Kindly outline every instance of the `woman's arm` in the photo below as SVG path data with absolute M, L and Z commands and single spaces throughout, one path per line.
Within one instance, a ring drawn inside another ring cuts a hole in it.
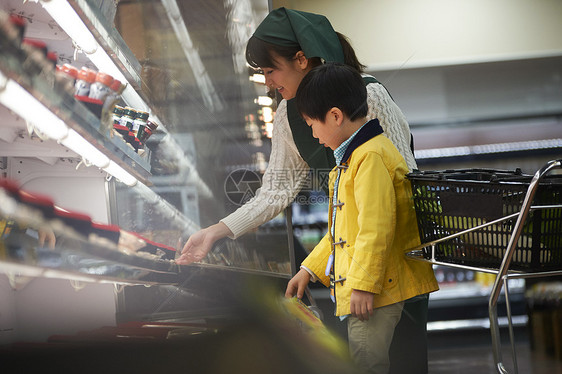
M 286 101 L 283 100 L 279 105 L 276 113 L 273 126 L 272 149 L 268 166 L 262 181 L 262 187 L 256 192 L 256 196 L 218 223 L 208 227 L 192 235 L 184 246 L 181 256 L 176 261 L 181 264 L 188 264 L 203 259 L 211 249 L 216 241 L 225 237 L 235 239 L 240 236 L 277 216 L 295 197 L 307 179 L 309 167 L 300 155 L 294 142 L 287 118 Z
M 411 137 L 411 133 L 409 125 L 405 116 L 395 102 L 393 101 L 385 87 L 378 83 L 369 83 L 367 89 L 368 119 L 377 118 L 384 132 L 385 136 L 391 140 L 405 160 L 410 171 L 418 168 L 410 147 Z
M 253 198 L 221 221 L 229 228 L 232 234 L 228 236 L 234 239 L 272 219 L 291 203 L 302 187 L 308 176 L 309 167 L 300 155 L 294 142 L 287 118 L 286 103 L 284 99 L 278 107 L 273 125 L 272 150 L 268 166 L 263 178 L 261 187 Z

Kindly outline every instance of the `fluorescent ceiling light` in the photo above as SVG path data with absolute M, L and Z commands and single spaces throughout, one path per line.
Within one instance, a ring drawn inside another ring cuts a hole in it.
M 258 105 L 265 106 L 271 106 L 273 103 L 273 99 L 267 96 L 259 96 L 255 101 Z
M 0 71 L 0 82 L 5 81 L 4 89 L 0 90 L 0 102 L 9 109 L 25 120 L 33 125 L 38 131 L 52 139 L 59 140 L 67 136 L 68 132 L 68 128 L 64 122 L 56 116 L 32 95 L 12 79 L 7 79 Z
M 82 51 L 90 55 L 100 49 L 99 45 L 92 34 L 85 25 L 70 4 L 65 0 L 41 0 L 41 4 L 44 8 L 58 24 L 69 36 Z
M 509 152 L 523 151 L 543 149 L 562 148 L 562 138 L 557 139 L 551 139 L 527 141 L 506 143 L 501 143 L 480 145 L 453 147 L 418 150 L 414 151 L 416 159 L 427 159 L 449 157 L 465 156 L 481 154 L 493 154 Z
M 265 125 L 265 133 L 266 137 L 270 138 L 271 140 L 272 136 L 273 128 L 273 123 L 269 122 L 266 122 Z
M 273 120 L 273 109 L 270 107 L 263 107 L 262 109 L 262 113 L 263 121 L 267 123 L 268 122 L 272 122 Z
M 101 168 L 108 166 L 110 161 L 108 157 L 104 154 L 74 130 L 70 129 L 67 136 L 64 139 L 60 140 L 60 143 L 80 155 L 88 161 L 98 167 Z
M 265 84 L 266 82 L 265 75 L 256 73 L 249 77 L 249 80 L 254 82 L 256 83 Z

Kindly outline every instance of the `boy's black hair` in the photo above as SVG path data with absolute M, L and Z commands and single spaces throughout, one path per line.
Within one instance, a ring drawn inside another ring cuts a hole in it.
M 316 120 L 324 121 L 329 110 L 334 107 L 338 108 L 352 121 L 367 115 L 368 108 L 366 102 L 367 96 L 366 87 L 360 74 L 354 69 L 346 65 L 338 63 L 326 63 L 314 68 L 304 77 L 299 86 L 296 95 L 296 105 L 297 109 L 301 114 Z

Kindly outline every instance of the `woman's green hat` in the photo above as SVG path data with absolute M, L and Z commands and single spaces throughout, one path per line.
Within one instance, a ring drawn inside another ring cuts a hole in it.
M 307 58 L 318 57 L 322 58 L 325 62 L 337 62 L 344 63 L 344 56 L 339 39 L 328 19 L 324 16 L 316 14 L 289 9 L 282 7 L 270 12 L 255 31 L 254 36 L 259 39 L 272 44 L 286 47 L 299 46 Z

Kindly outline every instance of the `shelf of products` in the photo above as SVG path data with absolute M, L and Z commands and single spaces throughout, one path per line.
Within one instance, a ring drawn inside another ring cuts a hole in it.
M 0 157 L 35 157 L 49 164 L 57 163 L 56 159 L 81 159 L 86 166 L 94 165 L 123 182 L 144 199 L 151 202 L 153 208 L 171 221 L 171 226 L 178 226 L 181 232 L 190 233 L 198 229 L 197 225 L 185 217 L 148 187 L 151 168 L 149 148 L 143 155 L 114 130 L 114 120 L 105 113 L 98 113 L 102 106 L 87 106 L 81 96 L 76 96 L 80 77 L 72 77 L 53 66 L 58 54 L 63 61 L 70 54 L 67 49 L 73 49 L 73 41 L 66 36 L 59 36 L 62 32 L 39 4 L 14 3 L 10 14 L 1 12 L 0 42 L 3 52 L 0 57 L 0 83 L 3 88 L 0 94 L 2 121 L 0 136 L 3 145 Z M 50 51 L 46 54 L 47 46 L 41 40 L 24 38 L 24 34 L 42 37 L 49 41 L 55 40 L 56 52 Z M 110 111 L 113 105 L 125 97 L 116 97 L 104 110 Z M 78 57 L 75 62 L 81 64 L 89 63 Z M 44 24 L 48 24 L 50 29 L 43 33 Z M 129 80 L 121 86 L 130 88 Z M 116 40 L 114 35 L 108 40 Z M 103 250 L 98 244 L 98 252 Z M 20 272 L 25 270 L 19 265 Z M 128 61 L 135 61 L 130 56 Z
M 140 113 L 145 113 L 149 120 L 160 133 L 169 135 L 168 131 L 154 110 L 150 100 L 144 93 L 147 89 L 141 81 L 141 66 L 114 27 L 110 26 L 98 9 L 83 1 L 55 1 L 31 3 L 23 5 L 13 1 L 10 18 L 16 17 L 23 21 L 21 28 L 30 27 L 29 35 L 47 40 L 53 51 L 48 50 L 45 43 L 38 39 L 23 39 L 30 45 L 39 45 L 50 57 L 62 61 L 54 72 L 46 56 L 41 57 L 34 48 L 27 46 L 21 47 L 22 39 L 14 28 L 10 29 L 7 13 L 3 13 L 3 49 L 1 70 L 4 83 L 14 86 L 23 99 L 18 96 L 17 103 L 5 102 L 9 107 L 48 136 L 65 145 L 66 128 L 47 124 L 54 119 L 51 114 L 48 121 L 33 115 L 34 109 L 27 112 L 26 108 L 35 108 L 38 104 L 51 113 L 111 160 L 111 167 L 104 167 L 110 174 L 120 166 L 144 184 L 151 185 L 150 150 L 134 138 L 142 136 L 133 129 L 133 142 L 128 140 L 126 133 L 122 136 L 111 121 L 113 107 L 106 102 L 102 109 L 80 101 L 69 92 L 68 82 L 58 68 L 74 67 L 68 63 L 63 66 L 62 62 L 67 61 L 84 68 L 94 67 L 101 73 L 122 84 L 116 102 L 120 101 Z M 202 193 L 209 195 L 209 189 L 188 162 L 184 165 Z M 165 136 L 166 145 L 173 151 L 168 156 L 181 160 L 183 152 L 179 152 L 172 136 Z M 90 158 L 96 158 L 96 166 L 107 166 L 107 160 L 102 156 L 86 152 Z M 95 111 L 102 110 L 96 116 L 86 110 L 86 106 Z M 133 178 L 124 176 L 128 185 L 135 183 Z M 82 147 L 76 146 L 74 150 L 82 151 Z M 70 19 L 74 27 L 67 26 Z M 61 127 L 54 130 L 46 127 Z
M 123 80 L 121 96 L 116 99 L 151 113 L 150 108 L 141 90 L 140 65 L 114 28 L 109 27 L 101 15 L 83 1 L 74 2 L 58 1 L 25 4 L 13 1 L 6 5 L 11 14 L 2 13 L 1 43 L 3 52 L 0 59 L 0 75 L 2 86 L 2 103 L 25 120 L 11 119 L 12 115 L 5 113 L 3 124 L 0 128 L 0 136 L 6 143 L 1 156 L 34 156 L 44 160 L 54 155 L 61 155 L 65 157 L 81 157 L 87 166 L 93 164 L 130 186 L 135 186 L 138 194 L 152 201 L 159 201 L 155 208 L 160 208 L 165 215 L 179 221 L 182 228 L 190 227 L 189 233 L 197 229 L 197 225 L 184 217 L 175 209 L 161 200 L 147 185 L 151 185 L 151 175 L 150 148 L 138 149 L 125 142 L 123 137 L 114 130 L 115 126 L 110 115 L 111 105 L 104 107 L 105 112 L 93 114 L 87 106 L 74 95 L 74 87 L 59 69 L 53 69 L 52 61 L 30 45 L 47 49 L 46 44 L 37 39 L 24 39 L 24 35 L 46 39 L 56 52 L 49 51 L 49 56 L 62 61 L 70 61 L 73 53 L 75 64 L 89 66 L 93 63 Z M 68 18 L 75 20 L 75 28 L 80 29 L 85 24 L 89 28 L 79 36 L 76 30 L 70 29 L 72 36 L 82 40 L 72 40 L 64 33 L 68 28 L 54 22 Z M 86 32 L 90 32 L 97 37 L 88 41 L 98 52 L 86 53 L 79 44 L 84 43 Z M 190 175 L 204 195 L 210 195 L 208 187 L 197 177 L 197 173 L 192 171 Z M 171 136 L 164 136 L 166 145 L 171 151 L 178 148 Z M 28 137 L 40 138 L 42 148 L 37 152 L 37 142 L 23 142 Z M 160 124 L 158 131 L 167 135 L 165 127 Z M 28 155 L 21 149 L 30 144 Z M 108 54 L 105 59 L 98 57 L 101 52 Z M 181 153 L 176 151 L 172 156 L 176 157 Z M 155 115 L 151 120 L 160 121 Z M 115 48 L 108 52 L 109 47 Z
M 177 283 L 178 267 L 174 261 L 175 249 L 149 240 L 134 233 L 128 232 L 114 225 L 107 225 L 95 222 L 87 215 L 55 206 L 48 197 L 30 193 L 20 189 L 16 183 L 0 179 L 0 226 L 2 235 L 0 237 L 0 268 L 4 273 L 30 277 L 52 277 L 93 282 L 106 282 L 124 284 L 142 284 Z
M 186 267 L 177 265 L 174 260 L 176 256 L 176 249 L 148 239 L 136 233 L 127 231 L 117 226 L 101 224 L 93 221 L 87 215 L 55 206 L 49 198 L 19 189 L 16 183 L 0 179 L 0 271 L 9 274 L 16 274 L 20 277 L 50 277 L 89 282 L 141 285 L 177 285 L 194 273 L 206 268 L 215 271 L 234 271 L 240 273 L 286 279 L 287 270 L 278 273 L 249 266 L 254 260 L 247 258 L 235 258 L 244 254 L 242 249 L 231 248 L 230 256 L 223 254 L 210 254 L 216 257 L 214 263 L 201 263 Z M 236 266 L 243 263 L 247 266 Z
M 7 89 L 2 95 L 2 102 L 22 116 L 41 124 L 36 126 L 38 132 L 43 133 L 54 140 L 59 140 L 64 144 L 69 137 L 69 132 L 73 130 L 84 139 L 83 145 L 89 144 L 138 179 L 147 183 L 150 175 L 150 162 L 140 156 L 121 139 L 112 135 L 112 130 L 102 124 L 99 119 L 80 102 L 76 100 L 66 92 L 57 89 L 48 83 L 43 75 L 31 76 L 22 69 L 29 55 L 12 50 L 2 54 L 0 58 L 0 84 Z M 98 158 L 104 157 L 90 152 L 84 155 L 90 158 L 93 163 Z M 86 152 L 86 148 L 79 149 L 80 145 L 76 146 L 69 145 L 78 151 Z M 42 117 L 37 102 L 45 108 Z M 102 161 L 98 164 L 105 168 L 109 161 Z M 15 98 L 13 103 L 8 96 Z M 69 128 L 63 127 L 62 122 Z M 48 116 L 47 111 L 53 114 Z M 54 127 L 60 125 L 58 129 Z M 28 130 L 23 128 L 18 130 Z
M 131 51 L 113 24 L 116 3 L 78 0 L 37 1 L 32 2 L 8 1 L 3 7 L 0 32 L 0 41 L 3 53 L 0 57 L 0 85 L 5 88 L 0 94 L 2 103 L 1 114 L 6 119 L 0 127 L 0 140 L 6 144 L 0 155 L 16 162 L 18 157 L 35 157 L 46 162 L 55 163 L 55 159 L 83 160 L 76 165 L 95 166 L 115 177 L 107 186 L 110 221 L 124 225 L 132 232 L 139 232 L 155 240 L 160 239 L 172 248 L 179 249 L 186 237 L 199 229 L 198 199 L 214 200 L 214 193 L 201 178 L 195 165 L 195 157 L 187 154 L 185 144 L 178 146 L 177 139 L 189 138 L 188 134 L 170 134 L 150 99 L 151 87 L 145 86 L 143 66 Z M 66 68 L 92 67 L 123 83 L 121 95 L 113 102 L 132 107 L 148 114 L 148 119 L 158 125 L 153 137 L 154 147 L 145 146 L 144 152 L 135 149 L 120 136 L 111 117 L 111 106 L 99 113 L 97 108 L 76 98 L 79 76 L 69 84 L 69 74 L 64 74 Z M 207 264 L 260 272 L 288 273 L 284 260 L 249 253 L 237 243 L 229 242 L 218 246 L 207 259 Z M 171 167 L 174 173 L 153 173 L 152 149 L 157 149 L 157 166 Z M 175 193 L 182 194 L 184 201 L 181 211 L 168 200 Z M 147 226 L 138 215 L 146 212 L 148 221 L 159 219 L 156 230 Z M 36 38 L 31 48 L 29 43 L 30 37 Z M 70 138 L 78 139 L 79 143 L 71 144 Z M 60 69 L 53 69 L 55 60 Z
M 135 81 L 131 74 L 124 75 L 115 63 L 109 59 L 100 59 L 99 55 L 104 51 L 92 38 L 89 42 L 97 52 L 86 54 L 80 46 L 88 35 L 84 25 L 66 1 L 22 4 L 14 1 L 6 5 L 10 13 L 2 13 L 2 57 L 0 65 L 4 90 L 3 103 L 44 135 L 67 146 L 70 142 L 70 135 L 81 140 L 82 145 L 69 146 L 80 155 L 82 151 L 99 167 L 111 172 L 121 167 L 145 183 L 149 183 L 150 169 L 149 155 L 141 156 L 119 137 L 115 137 L 110 117 L 112 102 L 108 99 L 101 114 L 103 102 L 96 106 L 89 102 L 104 98 L 89 95 L 93 98 L 85 103 L 81 96 L 78 84 L 74 90 L 73 78 L 61 72 L 64 60 L 84 67 L 97 65 L 98 75 L 102 73 L 113 82 L 117 82 L 115 100 L 123 99 L 144 109 L 148 106 L 130 84 Z M 69 38 L 63 25 L 56 24 L 60 19 L 65 23 L 73 21 L 74 26 L 71 30 L 75 39 Z M 84 150 L 88 145 L 101 151 L 102 155 L 93 151 Z M 122 178 L 132 185 L 132 178 Z M 103 83 L 94 83 L 102 88 Z M 115 40 L 114 35 L 107 40 Z M 75 72 L 74 79 L 79 82 Z M 108 158 L 112 161 L 109 168 Z M 84 52 L 78 56 L 78 51 Z M 107 92 L 112 92 L 106 87 Z
M 259 109 L 253 102 L 257 84 L 250 81 L 244 64 L 231 71 L 216 63 L 231 60 L 214 54 L 219 51 L 229 57 L 240 52 L 231 45 L 208 43 L 207 34 L 175 16 L 190 17 L 182 2 L 122 2 L 114 20 L 117 2 L 90 0 L 8 0 L 0 6 L 0 192 L 0 294 L 0 314 L 9 316 L 0 322 L 0 344 L 19 342 L 44 342 L 62 335 L 130 321 L 193 320 L 229 319 L 238 312 L 233 309 L 255 284 L 272 284 L 280 291 L 290 276 L 287 234 L 282 228 L 272 233 L 260 230 L 236 240 L 219 241 L 204 261 L 184 267 L 174 262 L 188 236 L 233 210 L 224 192 L 224 180 L 232 161 L 224 144 L 232 145 L 242 164 L 254 162 L 250 155 L 239 150 L 251 142 L 244 129 L 248 114 Z M 246 32 L 250 22 L 241 25 L 238 19 L 257 17 L 253 14 L 223 17 L 230 32 Z M 96 97 L 99 88 L 110 90 L 106 101 Z M 150 44 L 157 53 L 147 57 L 141 49 Z M 138 124 L 127 107 L 143 113 Z M 190 38 L 198 46 L 185 49 L 182 43 Z M 142 138 L 142 127 L 153 130 L 149 138 Z M 267 149 L 252 143 L 250 154 Z M 90 83 L 90 93 L 78 92 L 84 83 Z M 214 17 L 205 4 L 203 13 Z M 224 9 L 222 2 L 217 2 L 218 10 Z M 135 138 L 144 143 L 138 148 Z

